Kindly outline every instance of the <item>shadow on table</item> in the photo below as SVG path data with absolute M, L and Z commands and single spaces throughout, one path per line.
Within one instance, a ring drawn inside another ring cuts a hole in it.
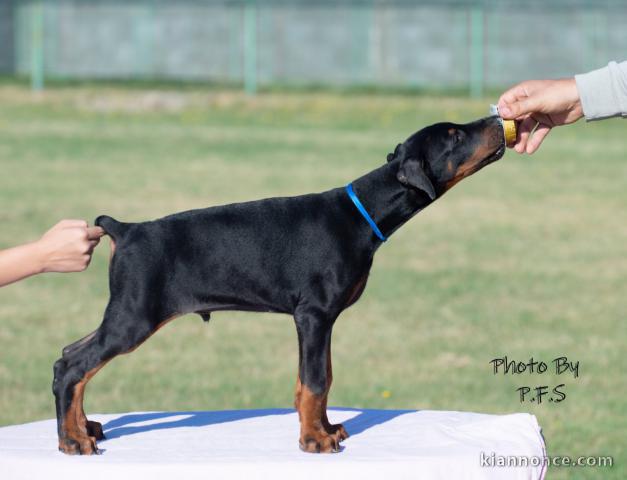
M 295 409 L 261 409 L 257 410 L 206 411 L 194 412 L 163 412 L 128 414 L 123 415 L 104 424 L 103 429 L 108 440 L 149 431 L 186 427 L 199 427 L 242 420 L 251 418 L 278 415 L 283 415 L 295 413 Z M 351 436 L 357 435 L 372 427 L 389 421 L 401 415 L 413 412 L 415 410 L 376 410 L 345 408 L 330 408 L 329 411 L 345 411 L 358 412 L 355 416 L 342 423 Z M 153 422 L 143 425 L 133 425 L 131 424 Z

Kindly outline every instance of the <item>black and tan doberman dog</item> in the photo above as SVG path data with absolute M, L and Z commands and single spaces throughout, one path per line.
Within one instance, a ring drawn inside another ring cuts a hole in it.
M 300 448 L 308 452 L 334 452 L 348 435 L 342 425 L 331 425 L 325 409 L 332 378 L 331 335 L 334 322 L 341 312 L 357 301 L 364 291 L 375 252 L 391 233 L 461 180 L 504 155 L 505 145 L 499 117 L 490 117 L 463 125 L 440 123 L 418 131 L 388 155 L 387 163 L 344 187 L 314 194 L 285 198 L 275 198 L 190 211 L 143 223 L 122 223 L 104 215 L 95 220 L 113 240 L 110 267 L 110 299 L 99 329 L 63 350 L 63 356 L 54 365 L 53 391 L 55 396 L 60 450 L 69 454 L 98 454 L 96 441 L 104 437 L 100 423 L 88 421 L 82 408 L 85 385 L 105 364 L 118 355 L 131 352 L 170 320 L 188 313 L 199 313 L 206 321 L 214 310 L 240 310 L 287 313 L 294 316 L 298 336 L 299 360 L 295 404 L 300 420 Z

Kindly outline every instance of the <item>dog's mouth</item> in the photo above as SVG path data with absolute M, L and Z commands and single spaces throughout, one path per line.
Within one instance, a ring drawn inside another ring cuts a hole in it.
M 503 138 L 501 145 L 497 148 L 495 152 L 487 157 L 481 162 L 481 166 L 485 166 L 490 164 L 502 158 L 506 150 L 506 148 L 505 139 Z
M 494 145 L 495 150 L 480 162 L 480 167 L 488 165 L 502 158 L 506 150 L 506 139 L 502 121 L 499 117 L 493 116 L 486 119 L 491 124 L 486 130 L 484 135 L 489 145 Z
M 499 124 L 490 128 L 488 136 L 490 144 L 494 145 L 495 144 L 497 145 L 494 151 L 489 155 L 479 162 L 478 169 L 488 165 L 502 158 L 506 150 L 506 140 L 503 128 L 501 124 Z
M 503 142 L 497 147 L 495 151 L 478 162 L 477 162 L 472 170 L 472 174 L 477 172 L 486 166 L 497 161 L 502 158 L 506 150 L 506 146 L 503 138 Z

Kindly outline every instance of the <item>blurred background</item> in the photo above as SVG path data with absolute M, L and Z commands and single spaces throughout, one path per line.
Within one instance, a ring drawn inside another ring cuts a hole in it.
M 294 195 L 338 187 L 384 163 L 386 154 L 416 130 L 438 121 L 468 122 L 483 116 L 506 87 L 524 79 L 569 76 L 627 58 L 627 1 L 305 1 L 1 0 L 0 17 L 0 249 L 34 240 L 61 218 L 93 219 L 103 212 L 125 221 L 145 221 L 183 210 L 273 196 Z M 560 128 L 551 133 L 538 153 L 531 157 L 512 154 L 465 181 L 398 231 L 378 253 L 364 297 L 338 319 L 334 334 L 334 383 L 329 404 L 350 407 L 459 410 L 493 413 L 530 412 L 537 416 L 552 455 L 613 455 L 613 469 L 554 470 L 553 478 L 625 478 L 627 414 L 626 343 L 627 283 L 627 141 L 625 120 L 615 119 Z M 90 382 L 85 403 L 87 412 L 290 407 L 296 375 L 297 345 L 292 319 L 281 315 L 217 312 L 208 325 L 191 315 L 170 323 L 133 354 L 113 361 Z M 46 274 L 0 289 L 0 425 L 53 417 L 52 365 L 63 347 L 97 328 L 108 298 L 108 241 L 104 239 L 86 273 L 66 275 Z M 493 375 L 490 360 L 506 355 L 518 361 L 550 360 L 563 355 L 580 362 L 580 375 Z M 516 388 L 563 385 L 567 397 L 563 402 L 521 403 Z
M 624 54 L 627 37 L 627 4 L 618 0 L 554 0 L 550 1 L 468 0 L 413 1 L 409 0 L 215 0 L 44 0 L 30 1 L 4 0 L 0 9 L 0 73 L 32 75 L 35 88 L 41 88 L 46 77 L 57 79 L 172 79 L 245 85 L 249 93 L 264 85 L 369 86 L 468 91 L 479 97 L 487 87 L 499 88 L 528 77 L 557 77 L 590 70 Z

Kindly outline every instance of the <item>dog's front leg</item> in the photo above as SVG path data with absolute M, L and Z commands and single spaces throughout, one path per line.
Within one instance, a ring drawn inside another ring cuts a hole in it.
M 317 309 L 304 309 L 297 312 L 295 316 L 299 345 L 299 375 L 297 381 L 295 399 L 295 406 L 299 414 L 300 424 L 300 434 L 299 445 L 303 451 L 315 453 L 339 451 L 339 442 L 348 436 L 341 425 L 331 425 L 328 421 L 326 413 L 326 404 L 331 382 L 330 343 L 334 318 L 330 319 Z
M 349 435 L 342 424 L 331 424 L 328 419 L 327 414 L 327 407 L 328 393 L 329 393 L 333 378 L 332 373 L 331 348 L 330 341 L 327 350 L 327 387 L 323 403 L 323 410 L 322 424 L 327 433 L 335 435 L 339 441 L 345 440 Z

